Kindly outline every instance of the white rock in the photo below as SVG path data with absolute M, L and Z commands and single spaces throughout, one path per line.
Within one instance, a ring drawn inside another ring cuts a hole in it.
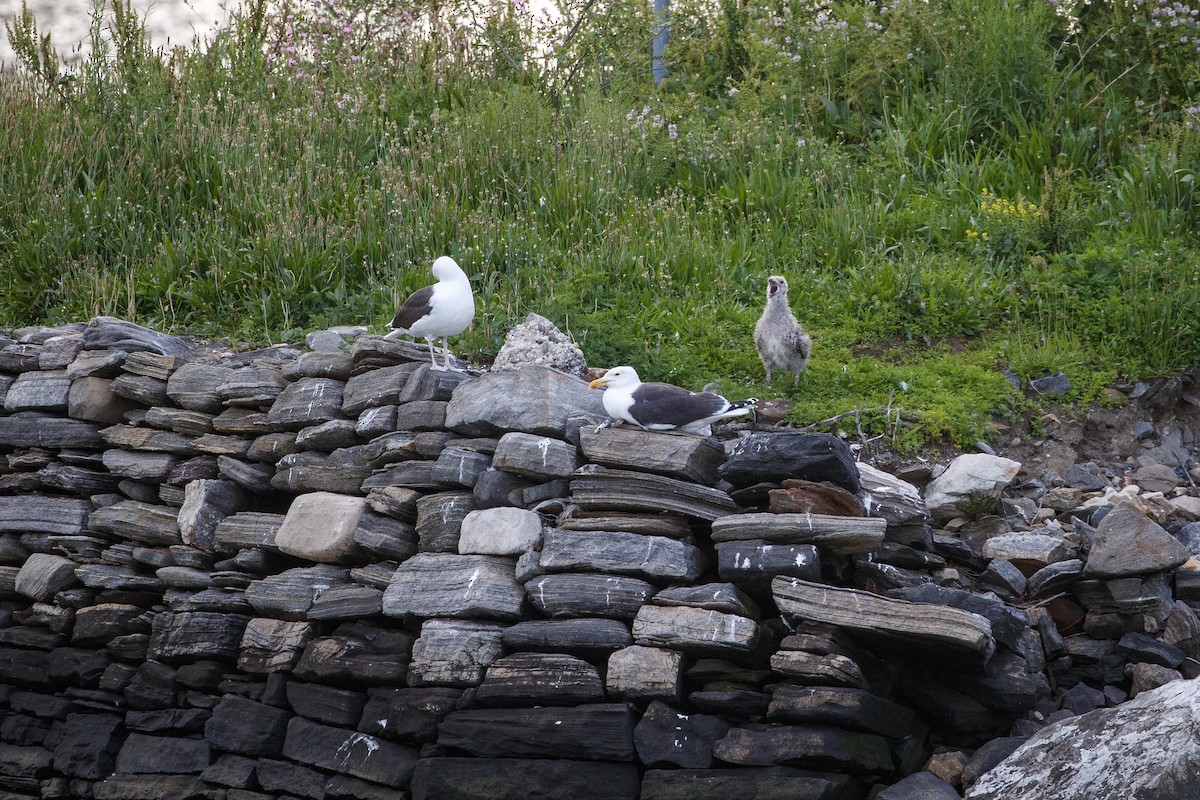
M 1020 463 L 1006 458 L 984 454 L 964 454 L 954 459 L 945 471 L 931 482 L 925 492 L 925 502 L 935 520 L 944 521 L 959 516 L 974 518 L 991 511 L 1003 491 L 1015 478 L 1021 467 Z
M 542 536 L 542 519 L 532 511 L 508 506 L 470 511 L 461 523 L 458 549 L 459 554 L 519 556 L 537 546 Z
M 547 367 L 580 377 L 588 369 L 581 349 L 555 326 L 549 319 L 531 312 L 523 322 L 509 330 L 504 343 L 497 355 L 493 364 L 492 370 L 509 370 L 531 365 Z

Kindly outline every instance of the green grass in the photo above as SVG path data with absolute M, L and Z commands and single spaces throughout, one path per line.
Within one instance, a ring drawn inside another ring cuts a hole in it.
M 1095 2 L 1077 29 L 1048 2 L 937 0 L 884 5 L 787 3 L 751 8 L 675 0 L 667 84 L 648 85 L 648 10 L 640 3 L 574 4 L 546 41 L 517 10 L 457 16 L 417 7 L 412 25 L 375 0 L 344 4 L 295 6 L 273 14 L 258 2 L 204 46 L 153 53 L 123 5 L 96 8 L 94 55 L 61 81 L 53 50 L 26 15 L 10 31 L 22 67 L 0 74 L 0 324 L 59 323 L 110 313 L 162 329 L 263 344 L 336 323 L 384 326 L 399 300 L 428 281 L 433 258 L 449 252 L 468 270 L 480 300 L 474 327 L 454 343 L 458 353 L 485 361 L 499 349 L 507 328 L 535 310 L 575 336 L 593 366 L 633 363 L 645 377 L 697 388 L 715 380 L 727 395 L 782 396 L 797 403 L 792 422 L 889 440 L 905 450 L 942 438 L 962 445 L 987 436 L 989 421 L 1024 407 L 999 370 L 1031 378 L 1062 369 L 1073 381 L 1072 402 L 1095 399 L 1109 380 L 1170 374 L 1200 364 L 1200 195 L 1200 63 L 1146 25 L 1128 23 L 1148 7 Z M 769 274 L 788 276 L 794 310 L 814 337 L 814 357 L 797 387 L 784 377 L 767 390 L 751 337 Z

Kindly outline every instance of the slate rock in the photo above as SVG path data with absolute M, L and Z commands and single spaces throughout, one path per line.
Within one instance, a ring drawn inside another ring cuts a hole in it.
M 361 692 L 318 684 L 290 680 L 286 688 L 288 703 L 296 714 L 316 722 L 335 726 L 354 727 L 359 723 L 367 699 Z
M 1191 557 L 1190 551 L 1161 527 L 1131 504 L 1127 502 L 1119 504 L 1101 520 L 1096 528 L 1094 540 L 1083 571 L 1083 577 L 1106 579 L 1143 575 L 1173 569 L 1181 565 Z
M 861 487 L 858 470 L 855 461 L 846 444 L 836 437 L 828 434 L 812 434 L 788 432 L 756 432 L 740 440 L 718 471 L 721 478 L 740 488 L 762 483 L 778 483 L 787 478 L 799 478 L 818 481 L 828 481 L 857 495 Z
M 549 617 L 603 617 L 617 619 L 634 619 L 639 609 L 655 594 L 655 586 L 643 580 L 625 576 L 588 573 L 562 573 L 535 577 L 525 584 L 525 593 L 533 606 Z
M 189 661 L 206 658 L 235 660 L 245 627 L 249 618 L 243 615 L 206 612 L 187 612 L 181 613 L 161 612 L 153 618 L 149 651 L 151 658 L 167 662 L 178 661 Z
M 438 725 L 444 717 L 456 707 L 463 694 L 463 690 L 449 687 L 416 687 L 394 688 L 368 687 L 367 698 L 358 729 L 379 737 L 414 743 L 432 742 L 436 737 Z
M 485 454 L 464 448 L 449 446 L 443 450 L 434 463 L 432 469 L 433 482 L 447 486 L 452 486 L 470 488 L 476 485 L 481 475 L 487 471 L 491 465 L 492 458 Z
M 831 653 L 818 654 L 804 651 L 788 650 L 781 650 L 770 656 L 770 665 L 775 672 L 787 676 L 800 683 L 811 686 L 826 686 L 862 689 L 867 687 L 867 681 L 860 667 L 853 659 L 841 654 Z
M 706 566 L 703 554 L 693 545 L 665 537 L 619 532 L 575 532 L 550 528 L 545 531 L 539 563 L 542 570 L 549 572 L 591 572 L 625 574 L 653 581 L 689 583 L 698 578 Z
M 243 495 L 239 486 L 229 481 L 209 480 L 193 480 L 185 485 L 183 506 L 179 509 L 178 522 L 183 543 L 211 552 L 215 547 L 217 527 L 222 520 L 236 511 L 243 501 Z
M 1014 566 L 1026 577 L 1030 577 L 1039 570 L 1052 564 L 1074 559 L 1078 554 L 1078 550 L 1062 537 L 1028 532 L 995 535 L 988 538 L 983 547 L 982 554 L 985 559 L 1002 559 Z
M 645 772 L 641 787 L 640 800 L 839 800 L 856 796 L 854 783 L 848 775 L 781 767 L 746 767 L 734 769 L 652 769 Z
M 875 551 L 883 543 L 887 522 L 880 518 L 781 513 L 744 513 L 713 520 L 712 529 L 713 542 L 720 543 L 753 540 L 781 544 L 803 544 L 816 545 L 827 552 L 837 555 L 850 555 Z
M 808 580 L 819 580 L 821 573 L 821 563 L 816 547 L 810 544 L 772 544 L 759 541 L 730 541 L 716 544 L 718 576 L 723 580 L 739 584 L 748 589 L 758 589 L 769 588 L 770 581 L 777 576 L 795 577 Z
M 214 534 L 215 550 L 222 553 L 234 553 L 242 549 L 260 547 L 274 549 L 276 536 L 286 515 L 260 512 L 239 512 L 226 517 L 217 525 Z
M 570 797 L 579 800 L 634 800 L 638 797 L 639 781 L 638 770 L 634 764 L 556 759 L 517 758 L 459 758 L 435 757 L 418 760 L 412 781 L 412 800 L 434 800 L 453 797 L 459 800 L 528 800 L 532 798 Z
M 606 672 L 606 690 L 609 698 L 640 702 L 659 700 L 678 705 L 681 700 L 683 687 L 684 654 L 680 651 L 636 644 L 613 652 L 609 657 Z
M 315 638 L 309 642 L 292 674 L 298 679 L 319 683 L 380 686 L 395 685 L 404 681 L 411 655 L 414 637 L 411 633 L 381 627 L 363 620 L 342 622 L 332 635 Z
M 416 525 L 419 541 L 419 551 L 426 552 L 457 553 L 462 520 L 475 508 L 474 499 L 470 493 L 456 492 L 440 492 L 420 498 L 416 503 L 417 516 Z
M 302 378 L 283 389 L 276 398 L 266 416 L 271 425 L 284 430 L 297 430 L 327 421 L 346 418 L 343 412 L 343 392 L 346 384 L 341 381 L 325 378 Z
M 933 657 L 978 667 L 987 661 L 995 651 L 991 622 L 982 616 L 955 608 L 929 604 L 911 605 L 908 601 L 891 599 L 858 590 L 841 588 L 789 578 L 777 577 L 772 583 L 773 596 L 781 611 L 794 617 L 838 626 L 885 646 L 899 647 L 908 655 L 924 651 Z
M 16 448 L 98 448 L 104 445 L 99 431 L 101 426 L 93 422 L 49 416 L 36 412 L 20 412 L 0 417 L 0 439 L 6 446 Z
M 173 545 L 182 543 L 178 522 L 178 514 L 175 509 L 133 500 L 125 500 L 93 511 L 88 520 L 88 529 L 120 539 L 127 539 L 151 545 Z
M 1015 478 L 1021 466 L 1018 462 L 1006 458 L 980 453 L 959 455 L 950 464 L 945 471 L 931 482 L 925 492 L 925 501 L 933 518 L 939 521 L 945 521 L 957 516 L 976 518 L 990 511 L 998 501 L 1001 493 Z
M 77 565 L 74 561 L 60 556 L 42 553 L 32 553 L 17 573 L 14 587 L 15 591 L 36 601 L 46 602 L 52 599 L 56 593 L 75 584 L 76 580 L 74 572 Z
M 624 703 L 604 703 L 570 707 L 515 709 L 476 709 L 451 712 L 439 726 L 438 745 L 462 750 L 480 758 L 567 758 L 586 761 L 631 762 L 635 756 L 633 743 L 634 711 Z
M 387 516 L 366 511 L 359 518 L 357 526 L 353 533 L 353 540 L 356 545 L 382 558 L 403 561 L 417 552 L 418 538 L 415 528 L 409 523 Z
M 489 372 L 456 388 L 447 408 L 446 426 L 453 431 L 470 436 L 491 436 L 510 431 L 520 431 L 542 436 L 561 437 L 565 430 L 568 417 L 583 410 L 605 418 L 600 393 L 591 391 L 583 380 L 550 369 L 537 367 L 523 367 L 518 370 Z
M 728 763 L 747 766 L 796 766 L 866 773 L 890 773 L 894 765 L 886 740 L 871 734 L 847 731 L 821 725 L 749 725 L 732 729 L 727 735 L 714 744 L 713 752 L 717 758 Z
M 332 587 L 348 583 L 349 578 L 348 571 L 343 567 L 322 564 L 309 567 L 295 567 L 253 582 L 245 591 L 246 599 L 258 613 L 283 620 L 300 621 L 306 619 L 309 611 L 322 594 Z
M 708 609 L 676 606 L 643 605 L 634 619 L 632 631 L 636 643 L 640 645 L 671 648 L 696 656 L 734 657 L 753 651 L 758 643 L 760 634 L 757 623 L 751 619 Z
M 240 671 L 251 673 L 288 672 L 297 664 L 303 651 L 314 636 L 311 623 L 264 618 L 250 619 L 244 630 L 237 663 Z
M 850 517 L 866 516 L 863 504 L 859 497 L 843 488 L 828 482 L 819 482 L 790 478 L 783 481 L 780 488 L 768 490 L 768 510 L 772 513 L 815 514 Z
M 186 356 L 194 351 L 194 345 L 185 338 L 172 336 L 151 330 L 127 321 L 112 316 L 98 316 L 93 318 L 83 330 L 83 346 L 85 350 L 101 350 L 108 349 L 123 350 L 130 353 L 141 352 Z
M 458 687 L 477 686 L 482 682 L 487 668 L 501 656 L 503 625 L 472 620 L 451 620 L 429 619 L 422 624 L 420 637 L 413 643 L 412 656 L 407 679 L 410 686 L 453 686 Z
M 657 700 L 651 702 L 635 728 L 634 739 L 639 761 L 647 769 L 666 768 L 683 768 L 704 769 L 713 766 L 712 745 L 731 729 L 731 723 L 719 717 L 702 714 L 687 714 L 676 708 Z
M 873 694 L 860 688 L 831 686 L 798 686 L 785 684 L 774 687 L 767 718 L 771 722 L 816 723 L 873 733 L 893 739 L 900 739 L 913 734 L 920 728 L 918 718 L 912 710 L 900 704 Z
M 18 496 L 0 497 L 0 533 L 8 532 L 27 533 L 33 532 L 70 535 L 83 533 L 86 528 L 89 506 L 86 500 L 38 495 L 24 495 Z
M 347 379 L 343 393 L 342 411 L 348 416 L 355 417 L 368 408 L 398 405 L 401 390 L 413 372 L 419 367 L 415 364 L 403 364 L 362 372 Z
M 579 465 L 579 455 L 575 446 L 560 439 L 518 432 L 508 432 L 499 439 L 491 464 L 497 469 L 541 481 L 569 477 Z
M 66 722 L 61 729 L 61 736 L 53 747 L 53 766 L 55 771 L 71 778 L 97 780 L 111 774 L 115 768 L 117 755 L 124 739 L 124 733 L 121 716 L 114 714 L 72 713 L 67 716 Z
M 350 775 L 384 785 L 406 786 L 411 779 L 417 758 L 416 751 L 404 745 L 347 729 L 317 724 L 295 716 L 289 723 L 283 749 L 284 756 L 297 762 L 328 771 Z
M 579 430 L 580 447 L 588 461 L 612 467 L 657 473 L 712 486 L 718 482 L 717 469 L 725 459 L 725 451 L 714 439 L 681 433 L 649 431 L 633 427 L 607 427 L 598 429 L 585 426 Z
M 113 379 L 98 377 L 81 377 L 73 380 L 68 391 L 67 404 L 67 415 L 74 419 L 110 424 L 122 422 L 125 414 L 138 406 L 135 402 L 113 392 Z
M 666 606 L 687 606 L 732 614 L 756 620 L 760 619 L 760 610 L 757 603 L 731 583 L 712 583 L 689 586 L 670 587 L 657 593 L 652 600 L 652 604 Z
M 608 654 L 633 643 L 632 635 L 627 625 L 615 619 L 581 618 L 577 619 L 534 620 L 518 622 L 504 629 L 502 636 L 502 642 L 506 650 L 572 654 L 588 660 L 607 659 Z
M 585 510 L 652 512 L 664 512 L 710 521 L 735 513 L 738 509 L 737 504 L 722 490 L 664 476 L 587 464 L 575 472 L 570 481 L 570 496 L 573 503 Z
M 397 567 L 384 595 L 383 611 L 387 616 L 414 617 L 474 618 L 512 621 L 520 617 L 525 593 L 515 580 L 515 561 L 497 556 L 459 555 L 436 553 L 418 553 Z
M 155 773 L 161 771 L 164 765 L 169 764 L 172 773 L 199 774 L 209 765 L 210 757 L 209 745 L 205 741 L 198 739 L 164 736 L 154 736 L 133 732 L 128 735 L 117 756 L 116 773 Z
M 596 668 L 582 659 L 567 654 L 526 652 L 509 655 L 497 659 L 488 666 L 483 681 L 475 691 L 475 699 L 481 706 L 495 707 L 549 706 L 605 702 L 604 685 Z

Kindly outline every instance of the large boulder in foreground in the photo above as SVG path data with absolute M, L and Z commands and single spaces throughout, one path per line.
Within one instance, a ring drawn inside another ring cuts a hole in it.
M 1037 796 L 1060 800 L 1094 800 L 1098 798 L 1127 798 L 1134 800 L 1189 800 L 1200 796 L 1200 742 L 1194 734 L 1200 724 L 1200 681 L 1176 681 L 1142 694 L 1118 707 L 1093 711 L 1044 728 L 992 770 L 983 775 L 966 794 L 967 800 L 1026 800 Z

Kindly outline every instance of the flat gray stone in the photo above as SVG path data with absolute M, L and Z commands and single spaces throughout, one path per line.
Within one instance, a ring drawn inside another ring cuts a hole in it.
M 473 620 L 429 619 L 421 626 L 421 634 L 413 644 L 412 657 L 408 673 L 409 686 L 443 686 L 462 687 L 477 686 L 483 681 L 487 668 L 501 656 L 503 649 L 502 640 L 504 625 Z
M 497 556 L 432 553 L 418 553 L 397 568 L 385 592 L 383 610 L 387 616 L 434 618 L 468 618 L 509 621 L 518 619 L 521 615 L 525 592 L 515 579 L 515 560 Z
M 510 431 L 519 431 L 558 438 L 564 436 L 568 417 L 581 412 L 589 412 L 605 418 L 600 392 L 593 392 L 583 380 L 550 369 L 535 367 L 524 367 L 511 371 L 490 372 L 462 384 L 456 389 L 447 409 L 446 426 L 452 430 L 470 436 L 491 436 Z
M 1083 577 L 1106 579 L 1141 575 L 1175 569 L 1191 557 L 1190 550 L 1130 503 L 1122 502 L 1101 520 L 1095 531 L 1093 544 L 1084 567 Z

